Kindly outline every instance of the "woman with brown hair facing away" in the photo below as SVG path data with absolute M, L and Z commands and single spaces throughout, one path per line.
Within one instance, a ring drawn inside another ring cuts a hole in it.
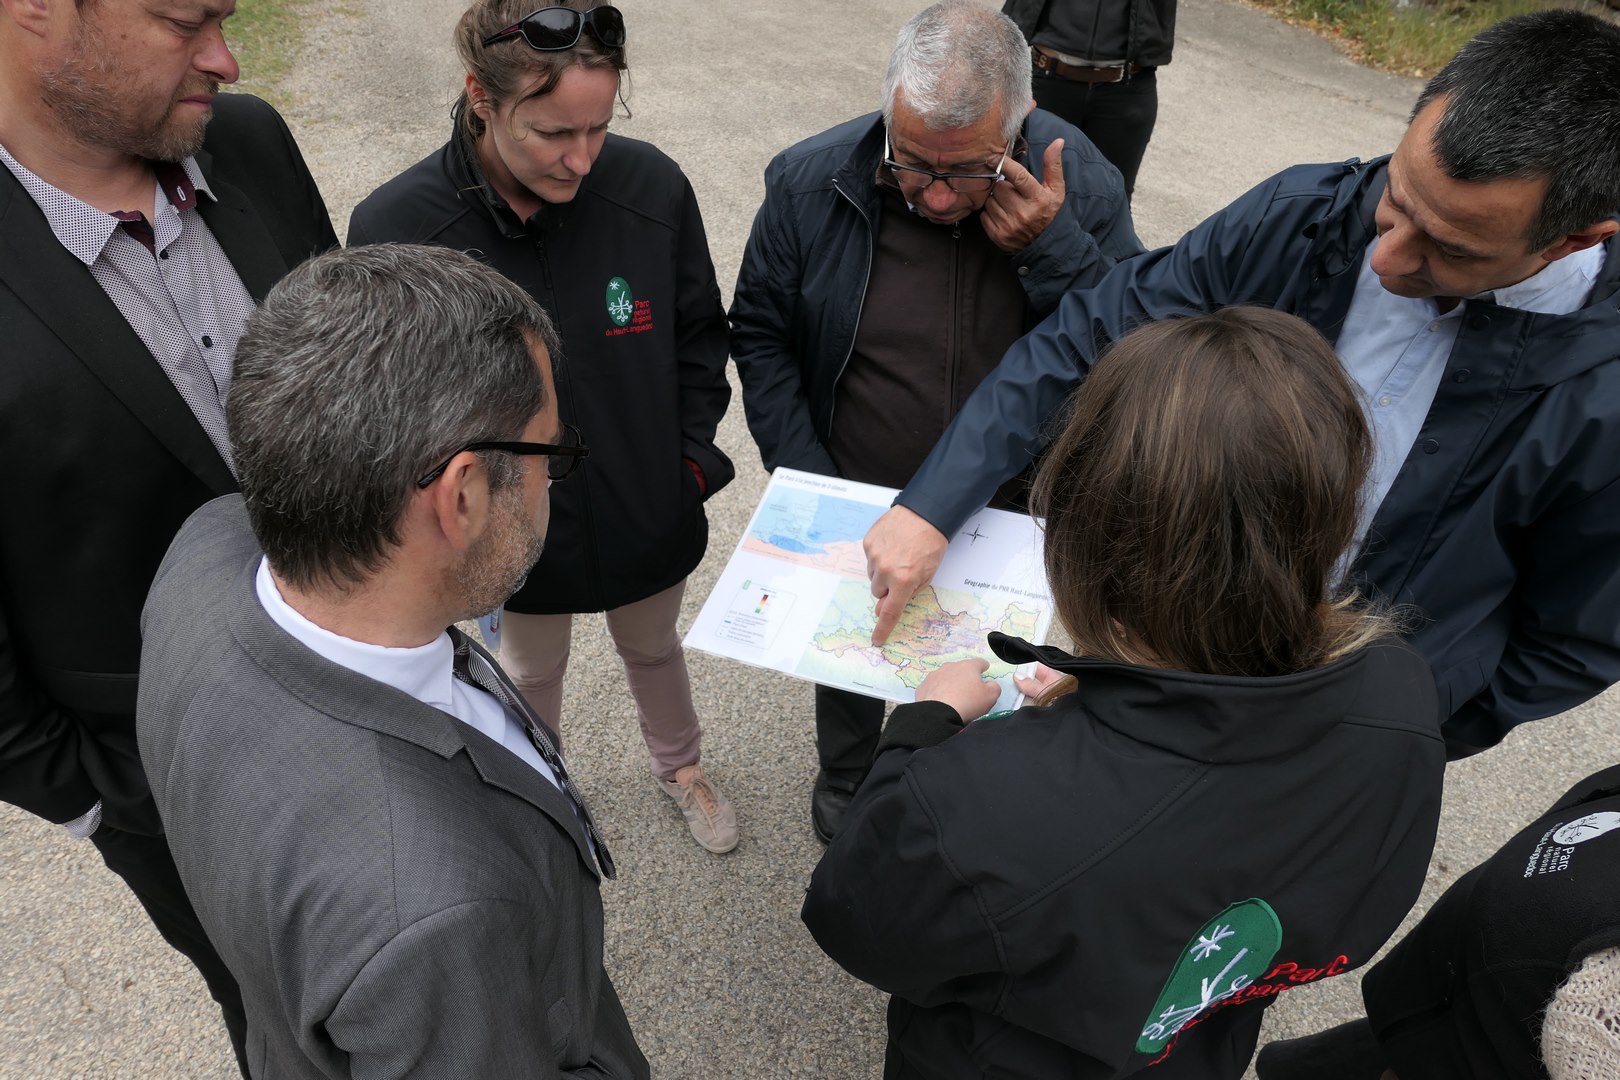
M 656 780 L 683 813 L 695 841 L 711 852 L 729 852 L 739 841 L 734 809 L 699 764 L 701 733 L 676 624 L 687 576 L 706 552 L 707 524 L 702 503 L 733 478 L 733 466 L 713 440 L 731 394 L 726 380 L 727 324 L 693 189 L 677 165 L 650 144 L 608 134 L 626 69 L 626 27 L 619 9 L 589 0 L 569 0 L 530 11 L 531 0 L 475 0 L 455 28 L 455 44 L 467 72 L 449 143 L 369 196 L 353 213 L 348 243 L 423 242 L 472 252 L 531 293 L 546 309 L 563 340 L 565 357 L 552 357 L 564 435 L 589 442 L 588 459 L 551 459 L 553 479 L 572 461 L 579 469 L 551 492 L 551 521 L 544 552 L 522 588 L 506 602 L 500 660 L 542 720 L 559 728 L 573 614 L 603 611 L 622 662 Z
M 908 1078 L 1240 1077 L 1253 1052 L 1263 1009 L 1281 990 L 1344 972 L 1368 960 L 1417 899 L 1436 833 L 1444 759 L 1433 681 L 1424 662 L 1395 639 L 1386 620 L 1330 593 L 1329 583 L 1355 533 L 1371 443 L 1357 395 L 1327 343 L 1298 318 L 1263 309 L 1237 308 L 1149 326 L 1121 340 L 1095 367 L 1038 472 L 1031 510 L 1046 521 L 1046 563 L 1058 614 L 1078 647 L 1078 656 L 991 634 L 996 655 L 1072 678 L 1050 703 L 975 721 L 996 699 L 979 660 L 945 665 L 891 716 L 874 768 L 811 882 L 802 916 L 821 947 L 851 973 L 891 993 L 886 1078 Z

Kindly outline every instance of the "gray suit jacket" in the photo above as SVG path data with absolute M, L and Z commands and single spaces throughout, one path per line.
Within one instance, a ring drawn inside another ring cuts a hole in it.
M 275 625 L 256 600 L 253 579 L 260 556 L 239 495 L 208 502 L 185 523 L 162 563 L 145 608 L 137 723 L 140 751 L 180 874 L 204 927 L 242 987 L 248 1018 L 248 1059 L 255 1078 L 646 1078 L 650 1073 L 602 963 L 603 920 L 595 862 L 572 806 L 552 785 L 510 752 L 449 715 L 318 656 Z

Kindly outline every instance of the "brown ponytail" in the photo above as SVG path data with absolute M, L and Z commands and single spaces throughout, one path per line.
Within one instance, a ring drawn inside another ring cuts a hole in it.
M 1268 677 L 1320 666 L 1391 632 L 1388 619 L 1329 595 L 1330 578 L 1356 534 L 1361 494 L 1373 448 L 1357 392 L 1327 342 L 1301 319 L 1267 309 L 1234 306 L 1209 315 L 1150 324 L 1125 337 L 1106 353 L 1072 399 L 1064 426 L 1043 461 L 1032 492 L 1031 511 L 1045 518 L 1047 568 L 1059 615 L 1083 654 L 1212 674 Z

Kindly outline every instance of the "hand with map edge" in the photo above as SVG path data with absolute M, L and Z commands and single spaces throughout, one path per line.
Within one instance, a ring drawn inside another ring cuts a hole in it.
M 989 666 L 988 661 L 964 659 L 946 663 L 929 674 L 918 687 L 915 701 L 937 701 L 952 707 L 966 723 L 985 715 L 994 708 L 1001 693 L 1000 685 L 983 677 Z

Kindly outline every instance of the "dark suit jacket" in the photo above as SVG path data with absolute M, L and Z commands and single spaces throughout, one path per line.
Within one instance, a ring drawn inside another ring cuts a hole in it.
M 649 1074 L 602 961 L 603 919 L 596 865 L 578 817 L 559 790 L 508 750 L 446 713 L 319 656 L 277 626 L 258 603 L 253 582 L 260 556 L 239 495 L 205 505 L 185 524 L 160 568 L 144 613 L 138 723 L 140 747 L 182 880 L 207 933 L 241 986 L 248 1019 L 247 1058 L 255 1080 L 324 1080 L 340 1077 L 636 1080 Z
M 6 511 L 0 515 L 0 798 L 53 821 L 69 821 L 102 799 L 108 824 L 150 834 L 159 830 L 135 747 L 133 720 L 139 651 L 138 614 L 159 560 L 183 520 L 202 503 L 237 486 L 227 468 L 173 385 L 88 270 L 52 234 L 42 212 L 9 171 L 0 167 L 0 460 L 7 463 Z M 202 197 L 198 209 L 254 298 L 259 300 L 290 267 L 337 243 L 327 212 L 290 132 L 272 108 L 249 95 L 217 97 L 207 140 L 197 160 L 218 202 Z

